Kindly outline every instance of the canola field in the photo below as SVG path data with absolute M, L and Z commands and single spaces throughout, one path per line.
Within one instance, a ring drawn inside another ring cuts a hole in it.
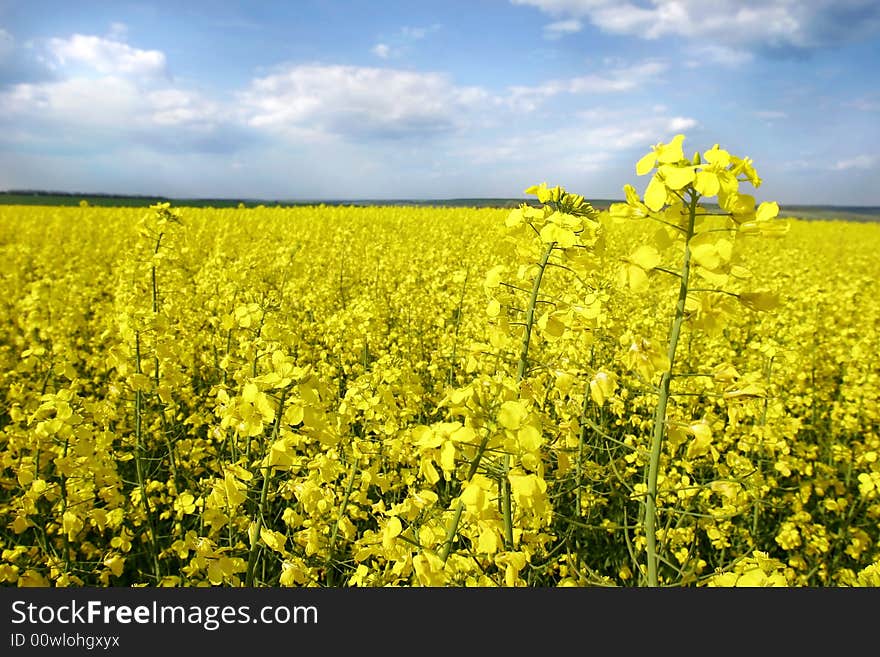
M 597 213 L 586 200 L 558 188 L 535 187 L 536 203 L 516 210 L 395 207 L 192 208 L 0 207 L 0 583 L 13 586 L 880 586 L 880 315 L 877 284 L 880 224 L 775 219 L 767 204 L 749 211 L 735 192 L 720 190 L 729 215 L 696 210 L 686 193 L 713 192 L 723 170 L 753 173 L 739 161 L 706 154 L 701 165 L 659 151 L 638 170 L 662 166 L 660 197 L 650 183 L 644 203 L 630 187 L 627 202 Z

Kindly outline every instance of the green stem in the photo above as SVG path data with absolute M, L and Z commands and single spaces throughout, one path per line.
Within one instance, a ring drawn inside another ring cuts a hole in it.
M 581 488 L 583 474 L 582 469 L 582 463 L 588 425 L 583 421 L 587 418 L 588 406 L 591 398 L 590 396 L 589 389 L 585 390 L 581 416 L 581 429 L 579 433 L 578 440 L 576 467 L 575 507 L 578 518 L 582 517 L 583 512 L 580 492 Z
M 538 271 L 534 279 L 526 314 L 524 330 L 517 369 L 517 384 L 521 383 L 528 371 L 528 360 L 531 335 L 535 320 L 536 309 L 541 283 L 551 255 L 556 243 L 552 242 L 547 245 L 538 266 Z M 502 509 L 505 546 L 508 550 L 513 549 L 513 527 L 511 489 L 508 475 L 510 466 L 510 454 L 505 454 L 503 458 Z
M 452 520 L 447 528 L 447 532 L 440 556 L 445 563 L 450 553 L 464 507 L 464 503 L 459 501 L 455 509 Z
M 263 480 L 259 504 L 254 521 L 255 527 L 250 549 L 245 580 L 245 586 L 252 587 L 257 559 L 260 536 L 259 536 L 263 521 L 263 516 L 268 496 L 268 491 L 272 468 L 265 464 L 262 468 Z M 280 425 L 286 396 L 293 383 L 284 388 L 281 394 L 273 428 L 270 444 L 276 440 L 280 431 Z
M 459 500 L 450 523 L 447 528 L 447 532 L 440 555 L 441 559 L 445 562 L 449 555 L 460 521 L 461 516 L 464 508 L 464 503 Z M 488 444 L 489 434 L 487 433 L 482 440 L 480 445 L 474 458 L 471 462 L 465 482 L 469 482 L 473 477 L 478 469 L 482 457 Z
M 768 363 L 765 384 L 767 393 L 764 399 L 762 414 L 759 426 L 764 427 L 766 423 L 769 405 L 771 377 L 772 373 L 773 357 L 770 357 Z M 761 495 L 759 487 L 756 491 L 756 499 L 754 500 L 752 530 L 751 534 L 754 542 L 757 543 L 756 537 L 758 536 L 759 523 L 761 512 L 762 499 L 757 496 Z M 758 466 L 760 469 L 760 474 L 763 479 L 764 472 L 764 464 L 763 460 L 758 460 Z
M 180 493 L 180 482 L 178 475 L 173 445 L 168 437 L 170 433 L 166 416 L 166 406 L 158 393 L 160 385 L 160 359 L 157 349 L 154 361 L 154 384 L 157 391 L 156 396 L 163 428 L 163 434 L 167 450 L 172 477 L 176 490 Z M 157 267 L 154 263 L 151 267 L 152 301 L 152 311 L 154 315 L 158 314 L 160 309 L 157 274 Z M 157 238 L 153 254 L 158 254 L 164 234 L 160 233 Z M 158 345 L 159 338 L 157 334 L 155 340 Z
M 534 323 L 537 300 L 544 272 L 545 271 L 551 254 L 555 246 L 556 242 L 551 242 L 546 249 L 539 264 L 539 269 L 534 279 L 526 315 L 524 335 L 522 340 L 517 371 L 517 382 L 521 382 L 527 373 L 528 367 L 528 356 L 531 334 Z
M 452 353 L 450 357 L 450 367 L 447 380 L 448 385 L 452 386 L 454 382 L 457 356 L 458 341 L 462 317 L 463 307 L 470 271 L 468 268 L 463 282 L 458 305 L 455 314 L 455 325 L 453 339 L 453 344 Z
M 135 436 L 136 440 L 135 451 L 135 463 L 137 479 L 149 533 L 154 572 L 158 584 L 161 579 L 157 545 L 157 538 L 147 494 L 142 462 L 142 455 L 144 451 L 143 440 L 143 393 L 139 388 L 135 393 Z M 142 374 L 140 350 L 140 332 L 135 332 L 135 339 L 136 372 Z
M 345 514 L 352 491 L 353 491 L 354 483 L 358 469 L 358 461 L 357 457 L 353 455 L 350 470 L 349 477 L 344 495 L 337 518 L 332 530 L 329 542 L 327 561 L 326 562 L 329 567 L 335 555 L 335 546 L 341 520 Z M 328 578 L 329 576 L 329 568 L 328 570 Z M 331 587 L 333 582 L 330 582 Z
M 510 483 L 508 475 L 510 466 L 510 454 L 505 454 L 503 458 L 503 465 L 502 496 L 502 512 L 505 550 L 513 550 L 513 529 L 511 489 Z
M 673 368 L 682 325 L 684 320 L 691 261 L 690 239 L 693 238 L 698 196 L 692 193 L 689 205 L 689 223 L 687 231 L 684 258 L 682 266 L 679 293 L 668 341 L 668 369 L 663 373 L 660 384 L 658 402 L 655 413 L 648 470 L 647 493 L 645 497 L 645 521 L 648 586 L 655 587 L 659 586 L 658 573 L 658 558 L 656 540 L 656 496 L 662 444 L 666 426 L 666 414 Z
M 152 300 L 152 313 L 157 314 L 159 308 L 158 299 L 157 268 L 154 263 L 151 267 Z M 164 233 L 160 233 L 157 238 L 154 250 L 154 256 L 158 254 Z
M 547 246 L 539 264 L 539 270 L 533 283 L 524 328 L 524 334 L 521 346 L 517 370 L 517 383 L 522 381 L 528 369 L 528 355 L 531 333 L 535 318 L 535 309 L 543 275 L 555 245 L 554 241 Z M 503 477 L 501 486 L 502 508 L 505 546 L 508 550 L 513 548 L 513 534 L 511 493 L 508 475 L 510 460 L 509 454 L 505 454 L 503 462 Z M 459 525 L 464 507 L 463 502 L 459 500 L 447 529 L 447 533 L 440 556 L 443 561 L 447 561 Z M 470 482 L 477 470 L 488 441 L 488 433 L 479 447 L 476 455 L 471 464 L 468 475 L 465 481 Z
M 62 531 L 64 535 L 64 546 L 65 572 L 69 573 L 71 570 L 71 549 L 69 535 L 66 531 L 63 531 L 63 526 L 64 516 L 68 509 L 67 487 L 66 486 L 67 478 L 63 473 L 60 478 L 60 489 L 62 504 Z M 68 454 L 69 444 L 69 438 L 64 442 L 63 458 L 66 460 Z

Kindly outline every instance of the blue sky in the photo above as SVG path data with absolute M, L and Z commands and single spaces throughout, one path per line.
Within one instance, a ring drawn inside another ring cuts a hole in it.
M 875 0 L 502 0 L 379 2 L 125 2 L 0 0 L 0 189 L 36 188 L 69 191 L 276 199 L 347 199 L 519 197 L 527 186 L 544 181 L 596 199 L 619 198 L 626 182 L 642 190 L 648 181 L 635 177 L 634 162 L 653 145 L 684 132 L 686 151 L 704 150 L 716 144 L 753 159 L 764 182 L 755 197 L 792 204 L 880 205 L 880 3 Z

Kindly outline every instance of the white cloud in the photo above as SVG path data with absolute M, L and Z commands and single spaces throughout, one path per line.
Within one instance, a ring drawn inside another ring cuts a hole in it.
M 119 22 L 114 22 L 110 24 L 109 35 L 110 39 L 116 41 L 125 41 L 128 34 L 128 27 L 125 23 Z
M 166 59 L 164 53 L 156 50 L 144 50 L 132 47 L 120 41 L 89 35 L 76 34 L 69 38 L 53 38 L 48 41 L 49 64 L 56 68 L 63 68 L 81 66 L 100 74 L 143 76 L 157 76 L 165 73 Z
M 112 124 L 127 117 L 132 119 L 137 116 L 140 97 L 139 91 L 133 82 L 122 77 L 107 76 L 99 79 L 76 78 L 40 83 L 23 83 L 14 85 L 0 94 L 0 107 L 9 119 L 16 116 L 30 120 L 46 121 L 70 125 L 97 126 Z
M 695 119 L 688 117 L 672 117 L 667 124 L 668 131 L 675 133 L 686 131 L 698 125 L 698 123 Z
M 859 39 L 880 32 L 880 5 L 862 0 L 719 0 L 708 2 L 704 0 L 651 0 L 647 3 L 607 0 L 511 0 L 513 4 L 533 6 L 555 18 L 586 19 L 604 32 L 635 36 L 647 39 L 682 38 L 720 48 L 716 54 L 723 57 L 726 48 L 735 53 L 744 49 L 813 48 Z
M 218 104 L 193 91 L 174 88 L 161 88 L 147 93 L 146 97 L 151 123 L 162 126 L 174 126 L 184 124 L 191 126 L 212 127 L 223 120 L 223 112 Z
M 287 67 L 253 81 L 243 89 L 225 98 L 213 98 L 156 74 L 165 71 L 165 54 L 157 50 L 145 50 L 97 36 L 74 35 L 69 38 L 57 38 L 44 42 L 44 61 L 53 65 L 56 78 L 42 82 L 14 84 L 0 90 L 0 121 L 7 129 L 6 136 L 21 145 L 51 142 L 52 138 L 81 143 L 91 148 L 115 148 L 134 140 L 156 150 L 230 146 L 245 133 L 257 138 L 264 134 L 322 143 L 330 139 L 355 144 L 368 138 L 381 141 L 455 133 L 476 122 L 492 119 L 486 108 L 500 103 L 481 88 L 457 85 L 443 74 L 381 68 L 313 64 Z
M 388 38 L 384 38 L 374 46 L 371 50 L 373 54 L 381 59 L 397 59 L 409 54 L 415 42 L 425 39 L 430 34 L 440 29 L 442 25 L 434 24 L 427 27 L 418 27 L 406 26 L 402 27 L 395 33 Z
M 877 157 L 875 156 L 862 154 L 849 159 L 840 160 L 833 165 L 833 169 L 841 171 L 854 169 L 863 170 L 874 168 L 877 162 Z
M 607 0 L 511 0 L 512 4 L 519 5 L 528 5 L 535 6 L 547 12 L 555 15 L 568 13 L 585 15 L 591 9 L 607 4 Z
M 474 165 L 480 170 L 482 184 L 510 190 L 501 195 L 521 195 L 524 188 L 543 181 L 551 185 L 559 184 L 571 191 L 593 199 L 621 198 L 623 184 L 632 183 L 642 192 L 648 178 L 635 176 L 634 162 L 659 142 L 668 142 L 683 125 L 692 126 L 698 124 L 694 118 L 671 116 L 663 112 L 657 113 L 652 108 L 635 106 L 628 109 L 617 106 L 587 110 L 547 130 L 537 128 L 520 130 L 514 136 L 480 140 L 460 145 L 456 159 Z
M 558 39 L 564 36 L 576 33 L 582 30 L 583 25 L 579 19 L 568 19 L 551 23 L 544 26 L 544 37 L 550 39 Z
M 155 150 L 222 150 L 230 147 L 241 131 L 236 132 L 231 108 L 226 108 L 197 90 L 185 88 L 168 80 L 164 75 L 166 56 L 160 51 L 138 49 L 121 42 L 94 36 L 74 35 L 69 38 L 55 38 L 42 43 L 38 56 L 55 71 L 53 78 L 45 81 L 12 84 L 0 89 L 0 123 L 7 138 L 25 149 L 31 144 L 59 144 L 62 148 L 77 147 L 89 152 L 98 149 L 112 152 L 140 142 Z M 123 28 L 117 24 L 111 29 L 119 35 Z
M 606 74 L 593 74 L 564 79 L 551 80 L 536 86 L 514 86 L 509 88 L 509 97 L 507 101 L 512 107 L 525 111 L 533 111 L 546 99 L 561 94 L 600 94 L 625 92 L 636 88 L 664 72 L 668 68 L 665 63 L 654 60 L 648 60 L 637 64 L 613 69 Z
M 284 132 L 300 136 L 325 137 L 329 136 L 394 138 L 452 131 L 461 126 L 467 115 L 490 101 L 489 94 L 478 87 L 457 87 L 445 75 L 381 68 L 314 64 L 292 66 L 271 75 L 253 80 L 249 88 L 238 95 L 251 126 Z
M 391 48 L 386 44 L 382 43 L 378 43 L 370 50 L 373 54 L 382 59 L 386 59 L 390 56 L 391 52 Z
M 735 68 L 751 62 L 754 58 L 754 54 L 744 48 L 715 44 L 705 45 L 696 43 L 687 50 L 694 57 L 687 62 L 688 66 L 695 67 L 718 64 L 726 67 Z
M 57 81 L 17 84 L 0 93 L 0 109 L 10 119 L 32 123 L 82 129 L 96 129 L 105 133 L 116 131 L 122 133 L 162 126 L 213 127 L 222 120 L 219 107 L 196 92 L 169 87 L 146 88 L 127 78 L 120 76 L 103 76 L 99 78 L 76 77 Z
M 668 140 L 679 132 L 696 126 L 699 122 L 689 117 L 670 117 L 663 114 L 643 114 L 639 111 L 631 112 L 599 108 L 579 113 L 574 121 L 556 129 L 537 133 L 526 133 L 491 143 L 468 147 L 466 154 L 482 164 L 500 164 L 506 162 L 536 162 L 551 169 L 561 162 L 566 162 L 575 170 L 582 169 L 584 162 L 599 163 L 606 162 L 618 153 L 641 147 L 647 153 L 654 144 Z

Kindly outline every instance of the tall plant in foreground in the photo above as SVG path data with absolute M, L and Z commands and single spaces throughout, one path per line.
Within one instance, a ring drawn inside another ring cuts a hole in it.
M 625 185 L 626 202 L 611 205 L 610 213 L 613 218 L 656 221 L 660 226 L 653 243 L 640 246 L 626 259 L 622 277 L 635 289 L 645 286 L 651 274 L 660 272 L 676 279 L 677 289 L 665 350 L 659 350 L 644 339 L 634 341 L 628 355 L 628 364 L 654 383 L 659 378 L 649 453 L 642 493 L 644 518 L 647 584 L 659 586 L 658 565 L 661 560 L 657 543 L 658 513 L 657 495 L 663 442 L 672 431 L 683 432 L 695 443 L 709 444 L 712 428 L 703 419 L 671 423 L 669 408 L 676 371 L 677 357 L 685 323 L 690 321 L 693 329 L 717 329 L 736 308 L 729 302 L 734 299 L 750 310 L 768 310 L 777 304 L 776 296 L 768 290 L 747 287 L 753 276 L 734 260 L 734 242 L 741 235 L 782 235 L 787 224 L 775 221 L 779 208 L 775 202 L 763 202 L 756 209 L 754 196 L 740 192 L 740 183 L 749 183 L 757 189 L 762 182 L 749 159 L 732 155 L 717 145 L 688 159 L 681 148 L 685 135 L 678 134 L 667 144 L 659 143 L 636 164 L 636 173 L 641 176 L 654 171 L 641 200 L 632 185 Z M 704 199 L 717 196 L 719 210 L 708 209 L 701 203 Z
M 488 368 L 464 389 L 453 390 L 445 402 L 451 415 L 463 416 L 471 434 L 482 435 L 475 452 L 462 463 L 461 493 L 453 505 L 439 556 L 443 564 L 449 558 L 463 521 L 482 526 L 476 541 L 477 551 L 494 555 L 495 564 L 507 567 L 506 581 L 510 584 L 526 562 L 523 532 L 537 533 L 551 518 L 540 454 L 544 442 L 541 401 L 525 382 L 548 367 L 533 350 L 537 343 L 555 343 L 555 352 L 564 351 L 563 345 L 582 346 L 601 312 L 601 303 L 594 287 L 584 280 L 597 248 L 601 247 L 602 236 L 597 211 L 581 196 L 542 184 L 525 191 L 538 197 L 540 208 L 525 204 L 509 213 L 506 223 L 509 241 L 516 253 L 516 272 L 502 265 L 491 268 L 483 284 L 489 300 L 487 310 L 491 323 L 489 343 L 480 348 Z M 569 286 L 550 294 L 547 290 L 547 273 L 551 268 L 567 275 Z M 497 484 L 499 540 L 496 536 L 489 490 Z
M 133 441 L 132 449 L 137 486 L 131 500 L 138 500 L 143 518 L 143 539 L 149 554 L 150 567 L 157 583 L 162 579 L 160 561 L 161 547 L 158 515 L 151 501 L 151 481 L 161 481 L 158 465 L 150 462 L 149 456 L 154 450 L 153 441 L 160 437 L 165 451 L 172 482 L 177 482 L 174 450 L 170 440 L 166 406 L 171 400 L 171 388 L 164 380 L 163 362 L 169 361 L 170 351 L 167 345 L 171 314 L 164 308 L 160 269 L 182 224 L 179 210 L 170 208 L 169 202 L 151 206 L 138 224 L 138 234 L 141 239 L 133 245 L 131 257 L 125 262 L 119 276 L 117 297 L 119 333 L 131 363 L 115 362 L 118 372 L 125 373 L 133 369 L 126 379 L 134 398 Z M 168 286 L 173 289 L 177 281 L 171 280 Z

